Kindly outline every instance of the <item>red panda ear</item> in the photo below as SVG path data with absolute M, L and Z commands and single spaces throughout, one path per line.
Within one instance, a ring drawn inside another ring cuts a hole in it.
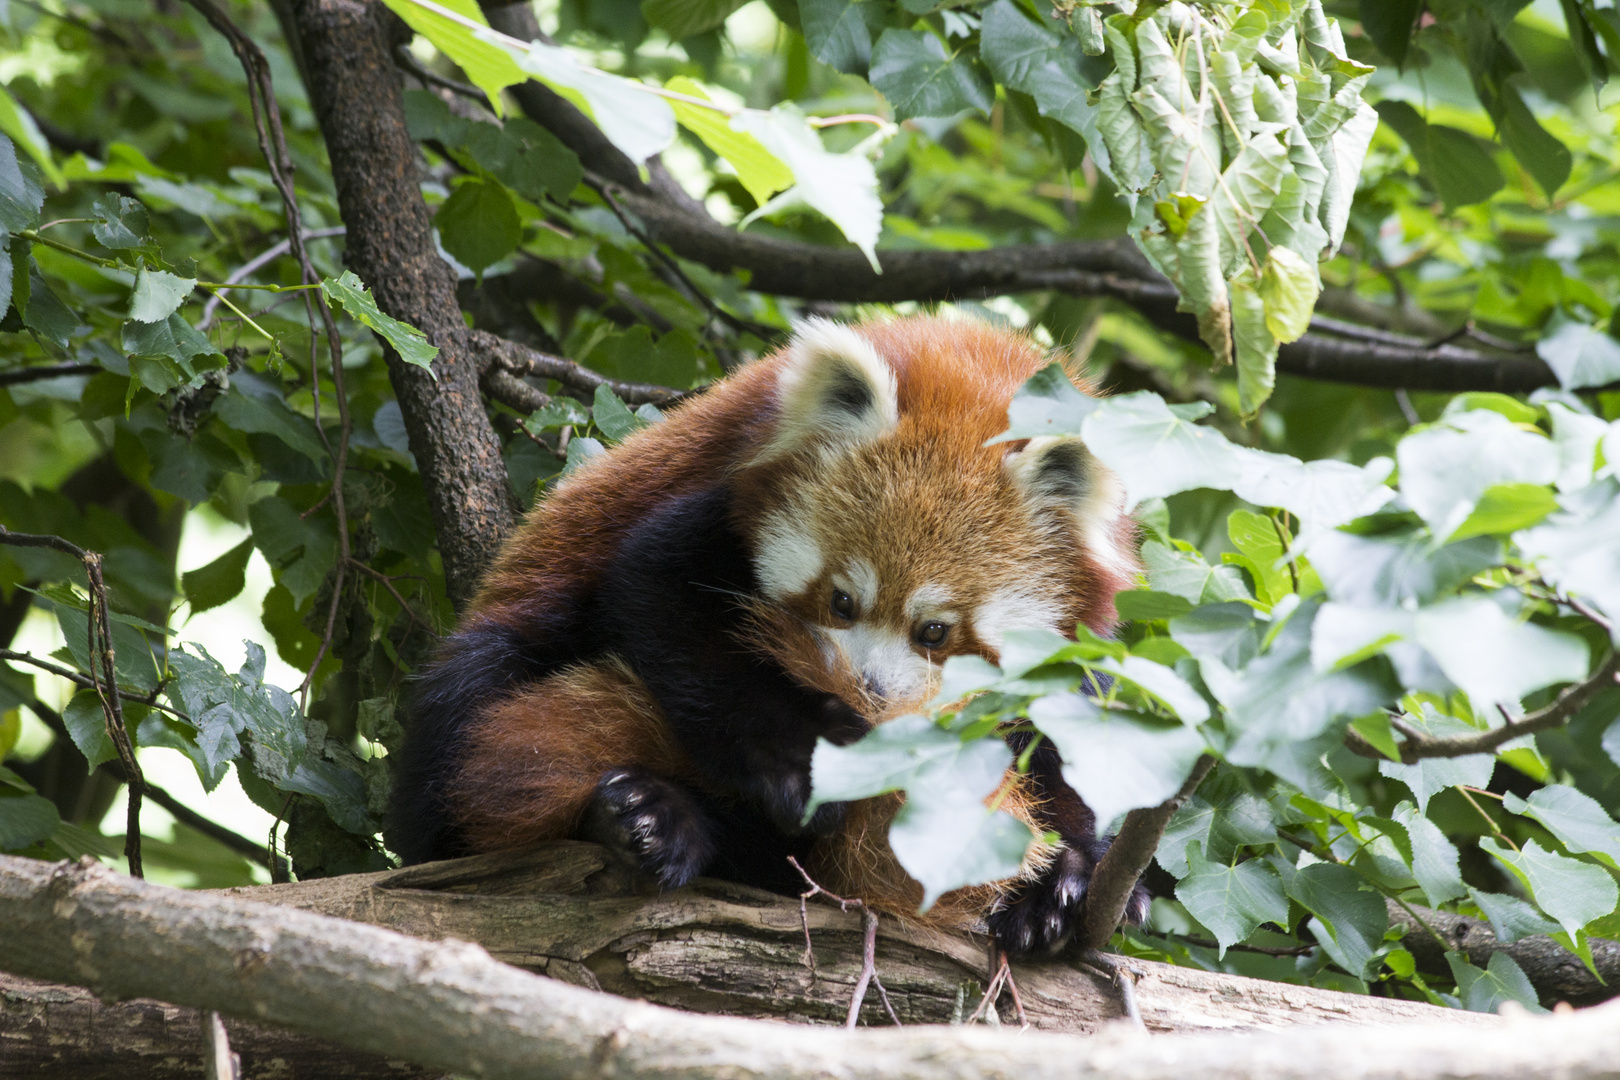
M 1038 516 L 1054 519 L 1073 532 L 1089 554 L 1107 566 L 1132 569 L 1132 559 L 1120 548 L 1117 525 L 1124 514 L 1125 491 L 1117 476 L 1093 456 L 1078 437 L 1051 437 L 1032 439 L 1023 450 L 1007 455 L 1003 463 L 1017 489 Z
M 892 430 L 898 422 L 896 375 L 868 340 L 846 325 L 814 318 L 799 327 L 780 372 L 777 389 L 780 410 L 775 434 L 755 459 L 756 464 L 799 450 L 814 448 L 827 452 L 839 452 L 868 442 Z

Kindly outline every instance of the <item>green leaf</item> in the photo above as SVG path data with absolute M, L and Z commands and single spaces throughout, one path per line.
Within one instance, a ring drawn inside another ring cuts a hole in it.
M 150 691 L 158 686 L 160 673 L 157 659 L 149 642 L 139 629 L 122 620 L 115 614 L 110 621 L 114 660 L 114 671 L 120 685 L 128 689 Z M 89 626 L 87 613 L 83 608 L 59 602 L 52 604 L 68 650 L 80 671 L 91 671 L 88 635 Z M 100 673 L 103 669 L 98 665 L 95 670 Z
M 92 234 L 103 247 L 117 251 L 146 247 L 151 244 L 148 217 L 145 207 L 139 201 L 114 193 L 107 193 L 96 200 L 91 211 L 95 219 L 92 225 Z
M 1317 272 L 1299 255 L 1287 247 L 1273 246 L 1269 251 L 1259 284 L 1259 292 L 1266 306 L 1266 326 L 1280 343 L 1288 343 L 1300 339 L 1308 329 L 1320 288 Z
M 591 421 L 591 413 L 582 405 L 571 398 L 559 397 L 553 399 L 540 409 L 531 414 L 524 422 L 525 428 L 532 434 L 538 435 L 545 431 L 561 428 L 566 425 L 581 426 Z
M 1454 542 L 1477 536 L 1507 534 L 1536 524 L 1558 509 L 1558 502 L 1547 487 L 1538 484 L 1508 483 L 1490 486 L 1480 497 L 1473 510 L 1451 535 L 1450 540 Z
M 1005 879 L 1018 873 L 1034 837 L 1029 827 L 1002 810 L 988 811 L 983 805 L 960 799 L 938 800 L 921 793 L 910 795 L 890 826 L 889 844 L 899 862 L 924 889 L 922 909 L 927 910 L 941 894 L 960 887 Z
M 193 615 L 223 605 L 238 596 L 244 588 L 246 567 L 254 547 L 253 540 L 249 538 L 203 567 L 182 574 L 182 586 Z
M 1418 17 L 1423 5 L 1421 0 L 1360 0 L 1359 12 L 1362 29 L 1380 50 L 1399 66 L 1404 68 L 1410 41 L 1415 30 Z
M 607 74 L 579 64 L 568 50 L 534 40 L 516 59 L 519 67 L 566 97 L 588 115 L 612 144 L 638 165 L 667 148 L 675 137 L 675 116 L 667 101 L 644 90 L 631 80 Z
M 672 41 L 678 41 L 721 26 L 730 15 L 744 4 L 747 0 L 642 0 L 641 9 L 642 15 L 649 25 L 663 29 Z
M 28 291 L 23 314 L 24 324 L 61 348 L 67 348 L 70 336 L 81 324 L 78 316 L 65 305 L 48 286 L 37 265 L 33 264 L 30 270 Z M 17 286 L 14 281 L 14 299 Z
M 17 159 L 14 145 L 10 137 L 0 134 L 0 230 L 11 233 L 33 228 L 39 221 L 38 215 L 44 200 L 44 191 L 30 174 L 22 169 Z
M 198 374 L 193 360 L 198 356 L 216 356 L 217 351 L 211 342 L 175 311 L 162 320 L 149 322 L 131 321 L 122 324 L 121 343 L 124 350 L 132 355 L 171 362 L 184 382 Z
M 1227 527 L 1228 535 L 1234 545 L 1243 555 L 1260 592 L 1259 598 L 1268 604 L 1275 604 L 1294 590 L 1287 566 L 1282 561 L 1286 553 L 1276 525 L 1268 517 L 1239 509 L 1228 516 Z
M 1505 950 L 1491 953 L 1487 969 L 1483 970 L 1468 963 L 1466 955 L 1457 951 L 1448 951 L 1445 955 L 1457 984 L 1458 994 L 1467 1010 L 1495 1014 L 1503 1002 L 1513 1001 L 1534 1013 L 1548 1012 L 1540 1005 L 1536 991 L 1523 971 Z
M 471 29 L 408 0 L 384 0 L 388 7 L 418 33 L 425 37 L 463 70 L 471 81 L 484 91 L 497 115 L 503 115 L 502 89 L 526 80 L 523 71 L 507 51 L 499 45 L 480 40 Z M 487 22 L 475 0 L 435 0 L 440 5 L 476 23 L 487 26 Z
M 512 198 L 502 184 L 466 177 L 455 189 L 448 200 L 439 207 L 434 220 L 446 252 L 477 274 L 512 253 L 522 240 L 522 223 Z
M 1410 766 L 1389 761 L 1378 762 L 1381 775 L 1404 782 L 1414 795 L 1419 814 L 1424 813 L 1434 795 L 1448 787 L 1459 785 L 1483 788 L 1489 783 L 1496 762 L 1491 754 L 1474 754 L 1457 757 L 1424 759 Z M 1422 715 L 1406 714 L 1402 717 L 1404 723 L 1425 735 L 1440 738 L 1479 733 L 1477 729 L 1457 719 L 1435 711 L 1432 706 L 1425 705 Z
M 1543 849 L 1534 839 L 1526 840 L 1520 851 L 1515 852 L 1500 844 L 1493 837 L 1484 837 L 1479 842 L 1480 847 L 1503 863 L 1526 887 L 1539 907 L 1558 922 L 1573 939 L 1587 924 L 1614 911 L 1620 896 L 1613 877 L 1601 867 Z
M 248 510 L 253 542 L 262 552 L 276 575 L 276 580 L 292 594 L 296 606 L 300 606 L 316 591 L 335 560 L 339 546 L 332 525 L 325 515 L 313 515 L 307 519 L 301 518 L 296 510 L 282 498 L 268 497 L 254 503 Z
M 884 30 L 872 54 L 869 81 L 891 103 L 897 121 L 914 117 L 949 117 L 968 109 L 975 109 L 987 116 L 995 101 L 994 86 L 987 74 L 966 54 L 951 56 L 933 32 L 892 29 Z
M 61 823 L 58 813 L 52 801 L 38 795 L 26 794 L 9 789 L 0 789 L 0 851 L 20 851 L 50 837 Z
M 601 442 L 593 438 L 575 435 L 568 444 L 563 472 L 564 477 L 588 461 L 606 453 L 606 449 Z
M 307 744 L 302 717 L 293 698 L 282 689 L 263 683 L 265 652 L 257 643 L 246 642 L 246 660 L 236 676 L 230 675 L 203 647 L 195 643 L 171 652 L 169 659 L 173 680 L 166 691 L 178 698 L 198 732 L 198 744 L 211 767 L 220 765 L 236 757 L 242 750 L 237 736 L 246 735 L 251 742 L 254 773 L 275 784 L 287 779 L 303 758 Z
M 1278 350 L 1278 341 L 1268 321 L 1267 304 L 1258 288 L 1251 268 L 1245 267 L 1226 284 L 1227 303 L 1231 315 L 1232 359 L 1237 371 L 1240 410 L 1245 418 L 1254 416 L 1270 397 L 1275 387 L 1275 367 Z
M 538 202 L 548 194 L 559 201 L 566 201 L 584 175 L 578 157 L 547 130 L 524 118 L 509 118 L 503 126 L 480 122 L 462 123 L 447 145 L 464 147 L 476 164 L 517 193 Z
M 1388 913 L 1383 897 L 1354 870 L 1347 866 L 1328 863 L 1315 863 L 1300 868 L 1289 877 L 1285 872 L 1285 893 L 1317 917 L 1310 926 L 1323 948 L 1341 968 L 1358 977 L 1365 977 L 1388 926 Z
M 1244 462 L 1239 450 L 1214 428 L 1196 425 L 1175 414 L 1158 395 L 1144 390 L 1102 399 L 1082 423 L 1082 433 L 1088 448 L 1121 478 L 1129 495 L 1128 507 L 1152 496 L 1166 496 L 1202 486 L 1228 490 L 1241 480 Z
M 1008 430 L 987 441 L 987 445 L 1009 441 L 1061 435 L 1076 435 L 1080 433 L 1082 421 L 1097 408 L 1097 400 L 1079 392 L 1061 363 L 1052 363 L 1040 369 L 1019 388 L 1008 407 Z
M 1418 164 L 1420 173 L 1431 182 L 1449 210 L 1486 200 L 1503 186 L 1503 178 L 1495 161 L 1474 136 L 1453 127 L 1428 124 L 1411 105 L 1400 101 L 1382 101 L 1376 107 L 1379 118 L 1397 132 L 1407 144 Z
M 1129 810 L 1160 805 L 1178 791 L 1206 746 L 1198 732 L 1182 724 L 1160 724 L 1127 714 L 1102 710 L 1090 699 L 1074 692 L 1040 697 L 1029 706 L 1030 719 L 1063 755 L 1063 776 L 1096 815 L 1100 828 Z
M 794 179 L 790 169 L 765 149 L 758 139 L 732 129 L 729 116 L 711 109 L 680 101 L 670 101 L 678 122 L 696 135 L 712 150 L 731 164 L 744 187 L 760 206 L 773 195 L 792 186 Z M 665 83 L 665 89 L 709 101 L 709 96 L 697 82 L 685 76 L 678 76 Z
M 1620 381 L 1620 343 L 1602 329 L 1571 320 L 1557 319 L 1535 345 L 1537 354 L 1552 370 L 1565 390 L 1576 390 Z
M 1468 518 L 1479 498 L 1493 485 L 1509 483 L 1548 485 L 1556 478 L 1559 466 L 1557 449 L 1543 436 L 1520 429 L 1495 411 L 1482 410 L 1451 417 L 1446 422 L 1419 429 L 1403 438 L 1397 448 L 1401 493 L 1439 538 L 1448 538 Z
M 1502 545 L 1488 538 L 1476 538 L 1435 548 L 1428 536 L 1416 531 L 1376 536 L 1362 536 L 1331 530 L 1318 537 L 1310 548 L 1310 560 L 1333 601 L 1368 607 L 1395 607 L 1432 602 L 1467 582 L 1477 574 L 1499 563 Z
M 312 460 L 324 464 L 331 456 L 321 442 L 313 420 L 293 411 L 273 392 L 268 394 L 244 389 L 248 384 L 244 378 L 232 377 L 232 390 L 216 400 L 213 411 L 232 430 L 247 433 L 271 435 L 292 449 Z
M 1469 889 L 1468 896 L 1490 921 L 1498 941 L 1509 944 L 1527 937 L 1555 934 L 1560 931 L 1559 924 L 1543 915 L 1532 905 L 1514 896 Z
M 1121 592 L 1115 595 L 1116 607 L 1121 618 L 1130 621 L 1148 621 L 1172 619 L 1192 611 L 1193 604 L 1183 596 L 1167 592 L 1160 592 L 1149 589 L 1139 588 Z
M 1511 791 L 1504 796 L 1504 808 L 1510 813 L 1530 816 L 1546 827 L 1574 853 L 1591 852 L 1613 868 L 1620 868 L 1620 827 L 1596 800 L 1575 788 L 1565 785 L 1549 785 L 1533 792 L 1527 801 Z
M 882 272 L 874 249 L 882 228 L 883 209 L 874 166 L 859 147 L 846 153 L 829 153 L 797 107 L 789 103 L 776 106 L 768 113 L 750 109 L 734 118 L 732 128 L 751 135 L 794 173 L 795 185 L 742 220 L 742 225 L 785 206 L 802 203 L 822 214 L 865 254 L 875 273 Z
M 806 810 L 806 817 L 821 803 L 871 797 L 893 791 L 930 786 L 925 777 L 932 775 L 983 777 L 983 785 L 968 784 L 962 793 L 969 800 L 987 798 L 1012 760 L 1012 753 L 999 739 L 963 741 L 957 734 L 941 728 L 923 716 L 911 715 L 884 722 L 850 746 L 838 747 L 822 739 L 817 742 L 811 765 L 812 795 Z
M 1509 84 L 1502 84 L 1500 91 L 1501 115 L 1497 117 L 1498 133 L 1502 141 L 1541 187 L 1549 200 L 1569 178 L 1572 166 L 1571 151 L 1562 141 L 1547 131 L 1533 115 L 1516 88 Z
M 151 270 L 143 265 L 137 271 L 131 296 L 129 318 L 140 323 L 164 323 L 186 300 L 196 286 L 196 278 L 184 278 L 162 271 Z
M 383 337 L 396 351 L 404 361 L 422 368 L 432 374 L 431 363 L 439 349 L 428 342 L 422 331 L 381 313 L 370 291 L 352 271 L 345 271 L 339 278 L 325 278 L 320 285 L 328 300 L 339 304 L 353 317 Z
M 1088 99 L 1088 93 L 1098 82 L 1087 74 L 1098 70 L 1081 49 L 1079 41 L 1029 18 L 1012 0 L 997 0 L 983 9 L 980 36 L 980 54 L 998 83 L 1032 97 L 1041 115 L 1052 118 L 1084 136 L 1091 155 L 1106 175 L 1111 169 L 1108 147 L 1098 130 L 1099 111 Z
M 591 412 L 593 421 L 600 432 L 611 442 L 616 444 L 647 425 L 646 421 L 632 412 L 607 384 L 603 383 L 596 388 Z
M 0 86 L 0 131 L 25 150 L 35 161 L 51 183 L 59 189 L 66 189 L 66 179 L 52 159 L 48 142 L 40 131 L 32 116 L 19 106 L 8 90 Z
M 1430 905 L 1437 907 L 1442 903 L 1468 895 L 1468 889 L 1461 877 L 1458 850 L 1437 825 L 1409 804 L 1403 804 L 1396 810 L 1396 820 L 1407 828 L 1412 852 L 1410 864 L 1414 878 L 1422 889 Z
M 1227 948 L 1244 940 L 1263 923 L 1287 924 L 1288 905 L 1281 880 L 1274 869 L 1263 860 L 1252 859 L 1230 866 L 1215 864 L 1206 859 L 1200 845 L 1196 841 L 1185 848 L 1189 872 L 1177 883 L 1175 896 L 1198 921 L 1216 935 L 1221 957 Z
M 62 711 L 62 719 L 74 744 L 84 756 L 89 768 L 93 770 L 102 763 L 116 759 L 119 753 L 107 730 L 107 724 L 100 698 L 94 690 L 84 689 L 77 692 Z M 136 725 L 129 723 L 128 727 L 132 732 Z
M 1352 720 L 1351 727 L 1371 745 L 1387 758 L 1394 761 L 1400 761 L 1399 745 L 1395 739 L 1388 714 L 1382 710 L 1377 710 Z
M 1209 719 L 1211 710 L 1203 697 L 1169 667 L 1134 654 L 1123 658 L 1106 657 L 1093 663 L 1094 667 L 1130 684 L 1149 695 L 1187 725 L 1195 726 Z
M 1419 610 L 1415 616 L 1413 638 L 1433 657 L 1447 677 L 1468 694 L 1476 709 L 1498 704 L 1513 708 L 1528 693 L 1551 685 L 1582 680 L 1588 672 L 1589 648 L 1581 637 L 1510 618 L 1491 600 L 1476 596 L 1454 598 Z
M 1247 599 L 1248 595 L 1236 570 L 1229 566 L 1210 566 L 1195 552 L 1185 552 L 1150 540 L 1142 549 L 1142 558 L 1152 589 L 1158 593 L 1179 597 L 1195 605 Z
M 873 33 L 881 29 L 887 13 L 885 4 L 872 0 L 800 0 L 798 7 L 804 36 L 812 56 L 842 72 L 864 74 L 870 62 Z

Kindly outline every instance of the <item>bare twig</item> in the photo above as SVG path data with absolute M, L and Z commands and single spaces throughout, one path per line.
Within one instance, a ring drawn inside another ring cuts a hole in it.
M 1215 759 L 1206 753 L 1200 757 L 1177 794 L 1159 806 L 1130 811 L 1108 850 L 1093 872 L 1086 894 L 1084 920 L 1077 942 L 1082 950 L 1099 950 L 1106 944 L 1120 924 L 1131 895 L 1156 850 L 1171 817 L 1191 796 L 1213 767 Z
M 204 1026 L 205 1049 L 204 1080 L 241 1080 L 241 1064 L 239 1056 L 232 1051 L 225 1026 L 218 1012 L 209 1010 L 205 1015 Z
M 849 1004 L 845 1027 L 854 1030 L 869 985 L 875 984 L 879 992 L 881 1001 L 892 1022 L 898 1027 L 901 1023 L 877 974 L 875 958 L 875 948 L 879 921 L 877 915 L 861 899 L 846 899 L 831 893 L 815 882 L 794 857 L 789 856 L 788 860 L 810 888 L 800 895 L 800 911 L 806 946 L 804 957 L 814 980 L 816 973 L 814 955 L 810 937 L 807 900 L 817 895 L 825 896 L 846 912 L 852 908 L 861 913 L 863 926 L 862 967 Z
M 291 241 L 284 238 L 232 272 L 225 280 L 225 284 L 237 284 L 269 263 L 289 253 L 291 249 Z M 196 328 L 200 331 L 206 331 L 211 324 L 222 297 L 216 292 L 206 302 Z M 305 241 L 343 236 L 346 232 L 344 225 L 322 229 L 306 230 L 303 237 Z M 276 299 L 275 304 L 298 298 L 291 294 Z
M 84 363 L 62 363 L 56 364 L 16 368 L 0 372 L 0 387 L 25 384 L 29 382 L 67 376 L 95 374 L 103 370 L 99 365 Z
M 1391 717 L 1391 724 L 1405 737 L 1399 749 L 1402 762 L 1409 764 L 1425 758 L 1441 758 L 1493 752 L 1506 743 L 1523 736 L 1554 729 L 1566 723 L 1598 694 L 1620 682 L 1620 652 L 1612 652 L 1585 681 L 1567 686 L 1550 704 L 1515 721 L 1472 735 L 1439 738 L 1427 735 L 1396 717 Z M 1385 755 L 1352 729 L 1347 729 L 1345 740 L 1346 747 L 1365 758 L 1384 759 Z
M 394 47 L 393 56 L 396 64 L 424 84 L 437 86 L 473 101 L 488 110 L 492 106 L 484 91 L 475 86 L 439 74 L 417 59 L 407 44 L 401 43 Z
M 570 360 L 541 352 L 511 341 L 491 337 L 486 339 L 493 343 L 484 350 L 485 373 L 497 367 L 514 376 L 536 376 L 555 380 L 572 389 L 589 394 L 604 384 L 629 405 L 648 403 L 663 405 L 672 404 L 693 392 L 646 384 L 609 379 Z
M 358 560 L 350 558 L 350 563 L 354 568 L 381 583 L 387 590 L 408 618 L 433 634 L 434 628 L 417 615 L 396 588 L 391 577 Z
M 94 689 L 95 681 L 85 674 L 34 656 L 29 653 L 0 648 L 0 661 L 24 663 L 69 681 L 84 689 Z M 122 700 L 138 703 L 174 716 L 189 723 L 190 719 L 184 712 L 155 702 L 156 693 L 142 694 L 120 689 L 117 694 Z

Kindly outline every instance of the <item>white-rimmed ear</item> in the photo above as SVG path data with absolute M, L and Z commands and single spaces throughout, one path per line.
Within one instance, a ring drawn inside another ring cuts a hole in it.
M 1117 526 L 1124 514 L 1125 491 L 1117 476 L 1093 456 L 1078 437 L 1046 437 L 1031 440 L 1022 451 L 1008 455 L 1004 463 L 1015 485 L 1038 515 L 1065 522 L 1067 527 L 1075 529 L 1086 550 L 1107 566 L 1130 570 L 1133 562 L 1120 546 Z
M 814 318 L 802 324 L 789 348 L 790 353 L 780 373 L 777 391 L 780 410 L 775 434 L 755 459 L 757 464 L 811 446 L 834 453 L 872 440 L 893 429 L 898 421 L 897 385 L 893 371 L 865 338 L 846 325 Z

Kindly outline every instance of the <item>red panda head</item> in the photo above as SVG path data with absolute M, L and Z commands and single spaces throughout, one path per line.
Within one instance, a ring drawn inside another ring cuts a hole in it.
M 1045 360 L 1038 347 L 1021 335 L 980 324 L 932 319 L 907 319 L 855 328 L 814 320 L 802 328 L 776 367 L 777 419 L 769 435 L 735 473 L 738 525 L 752 541 L 755 571 L 763 595 L 808 626 L 829 660 L 855 674 L 873 696 L 891 703 L 925 696 L 944 657 L 972 652 L 995 660 L 1009 630 L 1047 628 L 1071 634 L 1079 621 L 1105 633 L 1115 623 L 1113 596 L 1136 572 L 1133 539 L 1118 480 L 1073 436 L 985 445 L 1007 427 L 1007 407 L 1015 391 Z

